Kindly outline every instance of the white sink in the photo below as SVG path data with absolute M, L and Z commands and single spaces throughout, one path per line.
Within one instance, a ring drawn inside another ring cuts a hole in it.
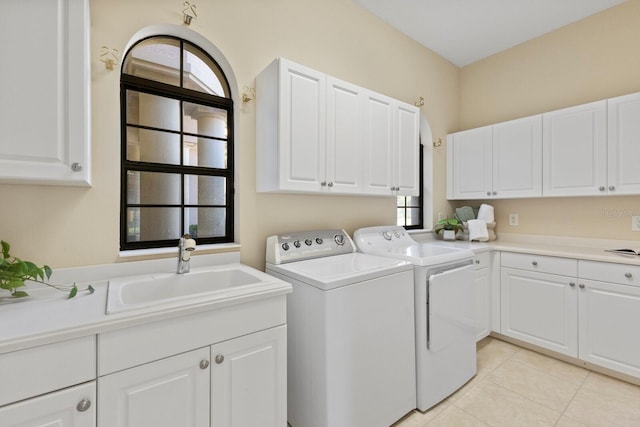
M 143 309 L 155 310 L 213 301 L 211 300 L 244 296 L 264 290 L 275 284 L 281 286 L 281 282 L 274 278 L 259 271 L 240 264 L 231 264 L 222 266 L 198 268 L 184 274 L 168 273 L 154 273 L 142 275 L 116 278 L 109 281 L 107 303 L 107 314 Z

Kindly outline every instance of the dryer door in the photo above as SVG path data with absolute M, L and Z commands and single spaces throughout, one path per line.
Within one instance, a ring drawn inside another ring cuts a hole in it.
M 473 265 L 468 265 L 439 273 L 429 277 L 428 284 L 427 309 L 427 350 L 434 352 L 439 352 L 462 343 L 475 343 L 475 271 Z

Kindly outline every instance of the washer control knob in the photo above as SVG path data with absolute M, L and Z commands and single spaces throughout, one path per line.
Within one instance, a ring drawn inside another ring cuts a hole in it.
M 289 250 L 290 247 L 288 243 L 286 242 L 282 244 L 282 249 L 285 251 Z
M 389 241 L 392 239 L 392 235 L 389 231 L 385 231 L 382 233 L 384 238 Z
M 301 244 L 299 240 L 295 240 L 293 243 L 296 248 L 300 248 L 301 246 Z
M 334 240 L 336 244 L 340 246 L 344 245 L 345 242 L 344 237 L 342 234 L 337 234 L 334 236 Z
M 312 244 L 312 240 L 308 238 L 306 240 L 305 238 L 305 243 L 307 246 L 311 246 Z
M 315 240 L 317 244 L 321 245 L 323 243 L 323 239 L 319 237 L 318 236 Z

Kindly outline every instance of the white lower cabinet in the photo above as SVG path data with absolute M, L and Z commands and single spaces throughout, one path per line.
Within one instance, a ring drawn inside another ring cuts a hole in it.
M 16 403 L 0 408 L 0 425 L 4 427 L 96 427 L 96 391 L 95 382 L 91 382 Z
M 640 378 L 640 342 L 637 329 L 640 324 L 640 266 L 503 252 L 501 258 L 501 334 L 586 361 L 595 365 Z
M 286 326 L 280 326 L 145 364 L 98 378 L 98 421 L 100 426 L 119 427 L 235 427 L 280 427 L 286 425 Z
M 476 255 L 474 260 L 475 264 L 476 292 L 476 340 L 478 341 L 487 336 L 491 331 L 491 271 L 490 267 L 491 253 L 485 252 Z
M 211 414 L 212 426 L 241 427 L 283 427 L 287 425 L 286 402 L 286 328 L 282 326 L 220 343 L 211 347 L 212 363 L 212 410 Z
M 208 347 L 185 353 L 102 377 L 98 379 L 98 393 L 100 397 L 98 408 L 98 420 L 100 426 L 136 427 L 209 427 L 210 378 L 209 365 L 210 353 Z
M 576 289 L 577 261 L 572 259 L 509 253 L 501 253 L 501 333 L 569 356 L 578 357 L 577 329 L 577 294 Z M 567 275 L 553 274 L 558 271 L 565 271 Z
M 580 274 L 590 278 L 579 280 L 579 357 L 588 362 L 640 378 L 640 339 L 638 339 L 638 325 L 640 325 L 640 287 L 637 282 L 640 277 L 640 266 L 634 266 L 585 261 L 580 261 Z

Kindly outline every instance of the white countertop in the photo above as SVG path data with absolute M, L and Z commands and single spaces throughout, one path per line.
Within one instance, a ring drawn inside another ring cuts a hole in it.
M 146 309 L 110 314 L 106 314 L 107 291 L 109 278 L 130 274 L 132 267 L 138 274 L 146 273 L 149 268 L 157 268 L 165 264 L 142 265 L 145 261 L 122 264 L 126 268 L 120 268 L 116 265 L 77 268 L 77 277 L 87 278 L 94 274 L 103 274 L 110 273 L 107 279 L 89 281 L 96 291 L 92 294 L 79 292 L 75 298 L 67 299 L 68 293 L 59 291 L 40 285 L 31 285 L 25 289 L 31 295 L 27 298 L 15 299 L 0 299 L 0 354 L 27 348 L 109 331 L 164 319 L 172 318 L 210 310 L 221 309 L 245 302 L 291 293 L 291 285 L 257 270 L 255 272 L 269 279 L 269 284 L 262 290 L 248 295 L 224 297 L 198 302 L 192 302 L 187 305 L 172 308 L 152 310 Z M 73 277 L 73 269 L 65 269 L 58 277 Z M 77 282 L 79 290 L 85 288 L 88 282 Z M 174 266 L 174 260 L 170 260 L 168 265 Z M 226 257 L 223 261 L 228 262 L 230 258 Z
M 537 235 L 512 234 L 510 233 L 498 234 L 498 239 L 492 242 L 444 241 L 435 239 L 432 233 L 411 234 L 418 241 L 463 248 L 472 250 L 477 253 L 489 251 L 506 251 L 577 259 L 634 265 L 640 266 L 640 256 L 622 255 L 604 251 L 606 249 L 619 249 L 623 248 L 640 250 L 640 241 L 596 239 Z

